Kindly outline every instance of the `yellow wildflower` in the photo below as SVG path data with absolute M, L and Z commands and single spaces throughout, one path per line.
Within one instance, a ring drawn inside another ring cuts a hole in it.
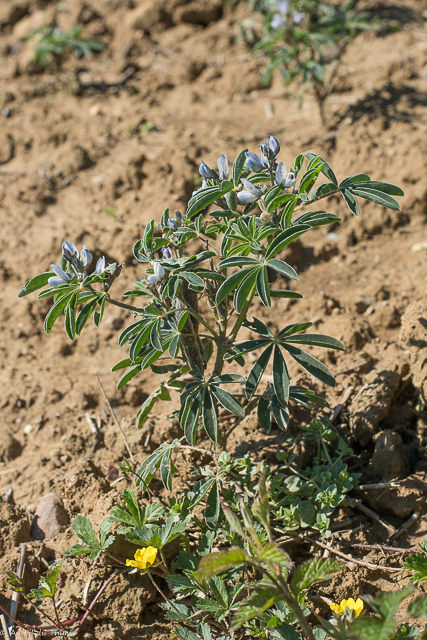
M 134 553 L 135 560 L 126 560 L 126 565 L 129 566 L 135 567 L 139 569 L 146 569 L 148 564 L 151 566 L 154 562 L 156 558 L 157 554 L 157 548 L 150 546 L 143 549 L 139 549 Z
M 343 616 L 345 612 L 346 607 L 353 613 L 356 618 L 360 615 L 364 607 L 364 604 L 361 598 L 358 598 L 355 602 L 353 598 L 349 598 L 348 600 L 342 600 L 339 605 L 334 603 L 330 605 L 330 608 L 336 613 Z

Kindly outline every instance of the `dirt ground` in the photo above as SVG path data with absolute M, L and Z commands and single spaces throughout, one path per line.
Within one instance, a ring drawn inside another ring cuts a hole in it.
M 6 584 L 6 571 L 16 568 L 20 542 L 28 542 L 27 584 L 34 587 L 47 562 L 59 557 L 74 539 L 69 522 L 76 513 L 88 514 L 97 525 L 126 488 L 117 467 L 126 451 L 95 378 L 97 372 L 139 462 L 163 441 L 176 436 L 176 429 L 167 417 L 178 403 L 160 403 L 142 431 L 133 426 L 137 408 L 158 383 L 150 372 L 144 372 L 121 391 L 115 390 L 120 374 L 109 369 L 128 354 L 117 345 L 118 330 L 131 320 L 130 313 L 110 307 L 99 331 L 90 323 L 80 338 L 71 343 L 59 322 L 47 337 L 42 328 L 48 303 L 33 296 L 18 300 L 17 293 L 24 282 L 57 261 L 65 238 L 126 266 L 115 286 L 116 298 L 144 273 L 131 250 L 150 218 L 158 218 L 166 206 L 183 210 L 197 183 L 200 159 L 212 167 L 221 152 L 231 159 L 245 146 L 253 151 L 270 133 L 277 136 L 282 146 L 281 157 L 289 168 L 298 152 L 311 150 L 325 158 L 340 179 L 359 172 L 399 185 L 405 192 L 400 213 L 364 201 L 360 219 L 352 218 L 341 201 L 330 199 L 327 210 L 342 216 L 342 223 L 312 231 L 303 243 L 295 243 L 287 258 L 301 275 L 297 288 L 304 300 L 279 300 L 271 310 L 258 306 L 255 314 L 279 329 L 290 322 L 311 320 L 318 331 L 343 340 L 347 352 L 318 354 L 338 377 L 335 390 L 305 379 L 335 407 L 344 393 L 349 392 L 337 423 L 352 436 L 364 482 L 397 480 L 398 486 L 387 490 L 353 492 L 391 525 L 376 524 L 358 511 L 345 507 L 338 517 L 360 516 L 357 527 L 342 536 L 355 543 L 382 543 L 414 513 L 419 517 L 398 540 L 399 548 L 412 548 L 427 535 L 426 503 L 427 383 L 423 368 L 426 356 L 427 208 L 427 22 L 423 0 L 366 3 L 377 15 L 399 24 L 401 30 L 359 35 L 347 50 L 341 75 L 326 105 L 328 125 L 322 126 L 313 98 L 308 93 L 300 110 L 293 98 L 298 88 L 284 89 L 278 76 L 269 89 L 258 84 L 263 64 L 239 38 L 239 22 L 249 14 L 241 5 L 233 12 L 219 0 L 61 0 L 3 0 L 0 7 L 0 299 L 2 319 L 0 393 L 0 604 L 9 607 L 11 593 Z M 106 619 L 88 621 L 82 638 L 168 639 L 171 633 L 149 584 L 132 575 L 115 582 L 101 598 L 98 610 Z M 69 54 L 43 73 L 32 63 L 37 40 L 25 40 L 37 27 L 54 22 L 66 30 L 80 24 L 86 37 L 97 36 L 107 45 L 103 53 L 79 60 Z M 407 573 L 376 570 L 350 563 L 338 580 L 317 590 L 313 602 L 324 612 L 324 598 L 339 599 L 407 584 Z M 64 531 L 50 540 L 34 541 L 29 528 L 40 498 L 51 491 L 62 497 L 66 510 Z M 241 455 L 256 448 L 257 460 L 272 458 L 277 445 L 287 438 L 277 429 L 267 438 L 250 419 L 235 431 L 229 452 Z M 61 616 L 79 612 L 70 595 L 81 598 L 90 573 L 85 560 L 66 559 L 61 586 Z M 400 567 L 401 552 L 385 555 L 368 549 L 352 548 L 352 557 L 382 565 Z M 200 454 L 181 453 L 176 487 L 186 488 L 188 469 L 201 463 Z M 104 564 L 93 573 L 89 597 L 112 571 Z M 34 624 L 37 618 L 34 608 L 20 608 L 21 619 Z M 100 436 L 92 434 L 86 416 L 101 421 Z M 301 545 L 297 552 L 302 559 L 320 550 Z M 166 498 L 160 482 L 154 480 L 153 489 Z M 14 497 L 7 502 L 5 495 L 12 488 Z

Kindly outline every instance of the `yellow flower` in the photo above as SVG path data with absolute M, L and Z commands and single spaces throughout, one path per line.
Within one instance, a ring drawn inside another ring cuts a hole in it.
M 126 565 L 129 566 L 135 567 L 139 569 L 147 569 L 147 563 L 150 567 L 154 562 L 157 555 L 157 548 L 150 546 L 143 549 L 139 549 L 134 553 L 135 560 L 126 560 Z
M 343 616 L 345 612 L 346 607 L 352 612 L 354 613 L 354 617 L 358 617 L 361 613 L 364 607 L 364 604 L 361 598 L 358 598 L 355 602 L 353 598 L 349 598 L 348 600 L 342 600 L 339 605 L 334 603 L 329 606 L 334 612 Z

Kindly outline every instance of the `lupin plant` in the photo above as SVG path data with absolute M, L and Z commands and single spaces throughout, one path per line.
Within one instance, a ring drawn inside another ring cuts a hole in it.
M 89 272 L 93 254 L 83 245 L 80 255 L 73 242 L 64 241 L 60 263 L 51 266 L 52 270 L 29 280 L 18 293 L 21 298 L 47 285 L 38 298 L 53 298 L 53 304 L 45 319 L 45 332 L 49 333 L 61 312 L 65 311 L 65 330 L 71 340 L 80 334 L 92 314 L 96 325 L 101 324 L 106 304 L 130 310 L 136 320 L 123 330 L 119 338 L 119 345 L 129 344 L 129 357 L 116 364 L 111 370 L 127 369 L 117 385 L 119 389 L 145 369 L 168 376 L 142 405 L 137 415 L 137 427 L 141 427 L 158 399 L 170 400 L 170 390 L 180 392 L 181 409 L 176 414 L 188 444 L 194 445 L 199 431 L 203 429 L 212 441 L 226 447 L 226 431 L 220 425 L 218 410 L 221 406 L 240 420 L 256 409 L 261 427 L 269 433 L 272 418 L 284 430 L 289 422 L 289 401 L 309 403 L 322 401 L 311 391 L 291 384 L 286 359 L 292 358 L 313 377 L 330 386 L 336 384 L 331 370 L 301 347 L 313 346 L 344 351 L 344 344 L 332 337 L 308 332 L 312 324 L 305 320 L 287 325 L 275 335 L 264 322 L 252 315 L 261 304 L 268 309 L 276 299 L 295 299 L 303 297 L 294 290 L 272 287 L 272 279 L 299 281 L 295 269 L 281 258 L 283 250 L 313 227 L 339 222 L 339 216 L 318 208 L 318 201 L 340 193 L 352 213 L 360 215 L 356 196 L 399 211 L 400 206 L 392 196 L 404 195 L 399 187 L 372 180 L 364 173 L 338 181 L 331 167 L 320 157 L 312 153 L 299 154 L 288 173 L 284 160 L 278 160 L 281 145 L 273 135 L 260 146 L 259 155 L 244 149 L 234 161 L 230 177 L 227 157 L 222 153 L 218 160 L 218 172 L 201 162 L 202 187 L 193 193 L 184 216 L 178 210 L 173 218 L 165 209 L 156 230 L 153 219 L 146 225 L 144 236 L 134 245 L 134 257 L 147 268 L 144 275 L 123 297 L 148 300 L 146 305 L 132 305 L 113 298 L 110 290 L 124 267 L 116 263 L 106 266 L 104 257 L 99 259 L 93 272 Z M 248 373 L 224 372 L 224 365 L 230 371 L 235 365 L 244 366 L 246 354 L 261 352 Z M 272 383 L 262 384 L 263 374 L 272 359 Z M 256 334 L 249 340 L 240 340 L 241 329 Z M 240 393 L 227 391 L 227 385 L 240 385 Z M 314 186 L 322 173 L 328 181 Z M 184 383 L 182 376 L 189 373 L 192 380 Z M 211 204 L 217 207 L 205 215 Z
M 348 0 L 342 3 L 335 3 L 325 0 L 264 0 L 255 3 L 255 8 L 264 14 L 262 37 L 253 49 L 254 53 L 264 51 L 269 61 L 261 77 L 261 82 L 267 86 L 271 83 L 274 71 L 278 69 L 287 87 L 297 78 L 301 81 L 299 100 L 301 104 L 304 89 L 308 87 L 313 90 L 322 121 L 325 125 L 325 115 L 324 104 L 337 82 L 337 74 L 343 63 L 342 58 L 349 43 L 362 31 L 377 29 L 385 24 L 379 20 L 370 16 L 368 12 L 356 10 L 356 0 Z
M 133 474 L 137 487 L 153 496 L 149 484 L 158 470 L 166 490 L 172 489 L 172 452 L 183 445 L 193 449 L 199 435 L 210 438 L 215 449 L 211 465 L 197 469 L 198 479 L 193 488 L 169 500 L 169 506 L 152 501 L 142 508 L 132 488 L 123 490 L 123 503 L 101 522 L 98 536 L 86 516 L 76 515 L 71 526 L 80 542 L 66 550 L 65 556 L 87 555 L 94 563 L 101 553 L 126 569 L 146 573 L 164 598 L 152 572 L 166 579 L 175 599 L 165 598 L 166 617 L 178 625 L 174 632 L 184 640 L 244 638 L 234 629 L 241 624 L 249 637 L 313 638 L 307 619 L 306 588 L 332 575 L 336 565 L 320 570 L 316 563 L 297 570 L 292 582 L 289 557 L 277 548 L 272 532 L 289 535 L 308 528 L 328 538 L 331 514 L 357 482 L 357 474 L 349 474 L 345 460 L 353 453 L 324 420 L 315 420 L 305 429 L 307 438 L 317 441 L 317 453 L 312 468 L 296 469 L 293 456 L 284 451 L 278 452 L 279 465 L 274 471 L 264 464 L 262 475 L 249 454 L 238 460 L 227 452 L 227 438 L 238 422 L 256 410 L 261 429 L 268 434 L 273 420 L 282 431 L 288 429 L 290 402 L 325 406 L 325 401 L 311 390 L 291 384 L 287 363 L 289 357 L 320 382 L 335 386 L 332 371 L 302 347 L 344 350 L 344 344 L 332 337 L 308 332 L 310 321 L 287 324 L 276 334 L 256 316 L 261 307 L 270 308 L 276 300 L 302 298 L 301 294 L 279 285 L 298 280 L 296 270 L 283 259 L 283 249 L 314 227 L 340 222 L 340 216 L 320 208 L 318 202 L 339 193 L 352 213 L 359 216 L 358 197 L 395 210 L 401 209 L 394 197 L 404 195 L 399 187 L 373 180 L 364 172 L 339 181 L 326 161 L 314 153 L 299 153 L 289 171 L 280 156 L 280 143 L 273 135 L 259 147 L 259 154 L 243 149 L 230 168 L 225 154 L 221 154 L 215 170 L 200 162 L 201 187 L 191 196 L 185 213 L 164 211 L 156 228 L 151 219 L 133 249 L 136 260 L 146 267 L 143 277 L 124 295 L 128 302 L 112 298 L 112 289 L 124 266 L 99 258 L 93 271 L 89 271 L 94 257 L 84 245 L 80 252 L 69 239 L 63 243 L 61 261 L 25 284 L 19 293 L 19 298 L 41 289 L 38 297 L 54 299 L 44 321 L 47 334 L 63 311 L 67 336 L 73 341 L 83 330 L 91 315 L 99 327 L 107 304 L 128 310 L 135 318 L 120 334 L 119 345 L 129 345 L 129 356 L 113 366 L 112 371 L 125 370 L 117 385 L 119 389 L 145 369 L 166 377 L 139 408 L 136 427 L 142 426 L 158 400 L 171 401 L 170 391 L 179 392 L 180 409 L 173 414 L 183 429 L 183 436 L 162 444 L 136 468 L 126 459 L 119 465 L 123 474 Z M 265 574 L 264 581 L 250 585 L 253 595 L 241 602 L 246 580 L 241 574 L 246 563 Z M 112 544 L 119 534 L 138 547 L 133 558 L 116 558 Z M 238 548 L 227 567 L 211 551 L 222 546 L 235 543 Z M 166 546 L 181 536 L 186 546 L 171 564 L 166 553 Z M 234 424 L 222 418 L 224 408 L 235 417 Z M 205 561 L 197 571 L 199 558 L 211 554 L 212 562 Z M 272 382 L 262 379 L 271 362 Z M 250 537 L 241 534 L 240 513 Z M 195 544 L 186 534 L 189 529 L 197 531 Z M 259 550 L 268 555 L 255 561 L 254 556 Z M 248 369 L 245 357 L 256 354 Z M 191 608 L 180 601 L 191 597 Z M 321 174 L 327 180 L 315 186 Z M 250 508 L 258 524 L 253 524 Z

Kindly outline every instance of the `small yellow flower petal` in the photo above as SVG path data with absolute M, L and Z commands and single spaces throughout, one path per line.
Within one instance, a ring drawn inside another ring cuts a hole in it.
M 154 562 L 157 555 L 157 548 L 151 546 L 143 549 L 139 549 L 134 553 L 135 560 L 126 560 L 126 565 L 135 567 L 143 570 L 147 568 L 147 563 L 151 566 Z
M 354 613 L 354 617 L 358 617 L 361 613 L 363 611 L 364 605 L 363 601 L 359 597 L 356 602 L 352 597 L 347 600 L 342 600 L 339 605 L 334 603 L 330 605 L 330 608 L 336 613 L 342 616 L 345 615 L 346 608 L 350 610 L 350 611 Z

